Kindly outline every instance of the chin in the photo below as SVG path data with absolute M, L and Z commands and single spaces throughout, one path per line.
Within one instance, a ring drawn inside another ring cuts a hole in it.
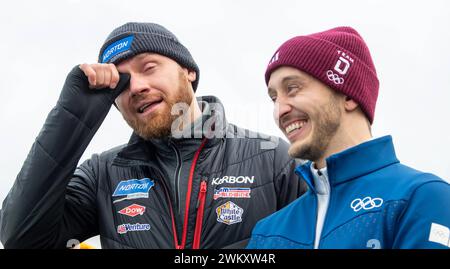
M 303 141 L 296 141 L 292 143 L 288 151 L 289 156 L 293 158 L 301 158 L 301 157 L 305 142 Z

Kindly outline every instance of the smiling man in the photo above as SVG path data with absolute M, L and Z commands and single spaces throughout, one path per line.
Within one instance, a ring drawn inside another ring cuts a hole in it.
M 275 53 L 267 68 L 265 76 L 269 95 L 275 105 L 274 116 L 277 123 L 291 143 L 289 154 L 293 157 L 309 161 L 296 168 L 296 172 L 310 187 L 306 194 L 280 211 L 260 221 L 254 229 L 248 248 L 448 248 L 450 244 L 450 185 L 437 176 L 415 170 L 400 163 L 396 157 L 391 137 L 372 138 L 371 132 L 379 86 L 376 71 L 368 48 L 360 35 L 351 27 L 340 27 L 306 36 L 295 37 L 285 42 Z
M 296 177 L 293 171 L 297 163 L 287 155 L 288 144 L 274 137 L 263 136 L 227 123 L 222 105 L 216 97 L 210 96 L 194 98 L 199 80 L 199 68 L 189 52 L 170 31 L 159 25 L 150 23 L 128 23 L 117 28 L 109 35 L 100 51 L 98 63 L 77 65 L 69 74 L 57 104 L 50 113 L 19 174 L 13 187 L 4 202 L 1 214 L 1 240 L 6 248 L 63 248 L 99 234 L 103 248 L 241 248 L 246 246 L 252 229 L 258 220 L 283 207 L 299 196 L 307 188 Z M 134 132 L 127 144 L 93 156 L 77 167 L 77 163 L 106 116 L 113 103 Z

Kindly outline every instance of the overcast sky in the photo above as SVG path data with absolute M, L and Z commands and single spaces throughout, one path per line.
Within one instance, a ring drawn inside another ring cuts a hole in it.
M 426 1 L 359 0 L 349 1 L 285 1 L 281 0 L 265 1 L 224 0 L 190 1 L 113 1 L 85 1 L 73 0 L 41 1 L 10 1 L 3 3 L 0 12 L 0 48 L 2 63 L 0 67 L 0 120 L 1 124 L 0 141 L 0 202 L 4 199 L 12 185 L 48 113 L 55 104 L 66 76 L 73 66 L 85 62 L 95 62 L 100 48 L 107 35 L 117 26 L 130 21 L 156 22 L 171 30 L 190 51 L 200 68 L 201 74 L 197 95 L 216 95 L 224 103 L 228 120 L 241 126 L 269 134 L 283 136 L 272 120 L 272 104 L 267 96 L 263 75 L 270 57 L 281 43 L 294 36 L 312 33 L 338 26 L 352 26 L 363 36 L 371 51 L 380 81 L 380 89 L 373 128 L 374 137 L 392 134 L 398 157 L 405 164 L 450 179 L 449 153 L 450 149 L 449 123 L 450 109 L 450 2 L 434 0 Z M 127 142 L 131 131 L 117 111 L 113 108 L 83 156 L 83 160 L 96 153 Z

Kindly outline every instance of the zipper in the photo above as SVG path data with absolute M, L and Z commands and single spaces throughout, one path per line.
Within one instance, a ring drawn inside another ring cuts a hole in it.
M 181 201 L 180 194 L 180 189 L 179 185 L 180 179 L 180 175 L 182 166 L 182 162 L 179 151 L 176 147 L 173 141 L 171 140 L 169 141 L 171 146 L 174 150 L 176 155 L 177 161 L 176 173 L 175 184 L 174 183 L 175 189 L 175 195 L 176 199 L 175 203 L 178 209 L 178 214 L 180 214 L 181 207 L 180 202 Z
M 201 151 L 206 143 L 207 139 L 205 138 L 204 138 L 200 146 L 196 152 L 194 156 L 194 158 L 191 165 L 188 184 L 188 188 L 186 196 L 185 212 L 184 216 L 183 229 L 182 236 L 182 240 L 181 244 L 178 249 L 184 249 L 186 245 L 187 231 L 189 215 L 190 201 L 191 196 L 193 179 L 196 165 L 198 159 Z
M 181 245 L 179 244 L 177 231 L 176 227 L 175 218 L 173 210 L 173 208 L 168 190 L 165 184 L 162 179 L 162 183 L 167 199 L 169 204 L 169 208 L 172 222 L 172 229 L 174 237 L 174 241 L 175 249 L 181 249 Z
M 198 199 L 197 204 L 197 212 L 196 223 L 195 228 L 193 245 L 193 249 L 199 249 L 200 247 L 201 235 L 202 227 L 206 197 L 207 189 L 207 184 L 206 180 L 202 180 L 200 186 L 200 190 Z
M 324 210 L 323 218 L 320 232 L 319 237 L 318 239 L 317 236 L 317 230 L 319 207 L 319 203 L 321 200 L 319 197 L 319 193 L 316 192 L 316 195 L 315 195 L 317 203 L 316 218 L 316 224 L 314 245 L 313 248 L 316 249 L 320 249 L 320 246 L 323 229 L 325 227 L 328 213 L 329 205 L 330 207 L 331 193 L 331 189 L 330 184 L 329 177 L 328 176 L 325 186 L 327 195 L 328 194 L 326 198 L 325 204 L 322 203 L 321 205 L 323 208 L 326 204 L 326 208 Z M 319 180 L 323 182 L 322 179 L 323 174 L 320 170 L 321 169 L 318 170 Z M 316 245 L 316 240 L 317 242 L 317 248 Z
M 187 233 L 188 220 L 191 194 L 193 178 L 197 161 L 199 157 L 201 151 L 205 145 L 208 139 L 203 138 L 202 142 L 195 154 L 191 165 L 189 177 L 188 188 L 186 199 L 185 211 L 181 243 L 180 243 L 176 227 L 175 218 L 173 209 L 173 205 L 171 201 L 169 192 L 163 180 L 161 180 L 167 199 L 169 203 L 169 208 L 172 221 L 172 229 L 174 237 L 174 244 L 176 249 L 185 249 Z M 129 162 L 137 165 L 142 165 L 150 167 L 147 163 L 139 161 L 135 162 Z M 127 164 L 127 161 L 124 161 L 124 164 Z M 206 196 L 206 189 L 204 194 Z

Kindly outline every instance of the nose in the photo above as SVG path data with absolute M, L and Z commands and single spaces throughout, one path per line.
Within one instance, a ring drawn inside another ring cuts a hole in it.
M 281 119 L 292 111 L 292 107 L 288 101 L 283 95 L 277 97 L 274 107 L 273 116 L 277 125 L 280 127 L 280 119 Z
M 129 92 L 131 97 L 134 97 L 150 91 L 148 84 L 144 78 L 136 74 L 130 74 Z

